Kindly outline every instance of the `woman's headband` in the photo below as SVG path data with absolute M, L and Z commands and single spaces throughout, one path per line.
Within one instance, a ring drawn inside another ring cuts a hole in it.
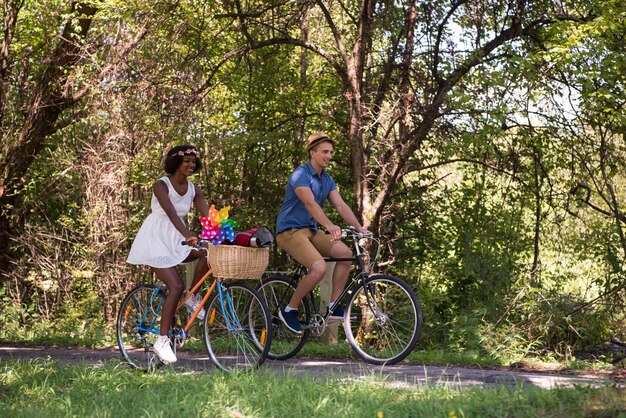
M 196 149 L 190 148 L 183 151 L 184 150 L 181 150 L 168 156 L 168 158 L 178 156 L 193 155 L 197 158 L 201 157 L 200 156 L 199 153 Z

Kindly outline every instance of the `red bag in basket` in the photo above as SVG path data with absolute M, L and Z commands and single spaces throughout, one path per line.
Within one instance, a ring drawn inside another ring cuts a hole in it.
M 239 246 L 250 247 L 257 247 L 262 248 L 269 247 L 273 243 L 274 239 L 273 235 L 269 229 L 263 226 L 259 227 L 256 227 L 243 232 L 237 233 L 234 238 L 234 244 Z

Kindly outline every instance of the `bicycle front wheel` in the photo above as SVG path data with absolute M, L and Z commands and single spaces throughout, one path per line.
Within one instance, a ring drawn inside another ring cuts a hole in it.
M 146 370 L 161 367 L 163 364 L 152 350 L 153 345 L 160 333 L 160 312 L 165 297 L 157 285 L 140 285 L 131 290 L 125 298 L 118 312 L 116 324 L 116 334 L 119 348 L 123 358 L 133 367 L 137 369 Z
M 271 322 L 266 303 L 256 290 L 246 284 L 221 282 L 221 297 L 218 287 L 209 301 L 204 322 L 204 340 L 209 357 L 216 366 L 225 371 L 246 370 L 256 368 L 264 362 L 270 347 L 271 337 Z
M 396 277 L 388 275 L 377 275 L 367 278 L 365 282 L 352 296 L 349 303 L 344 324 L 344 329 L 348 342 L 359 356 L 366 361 L 373 364 L 394 364 L 405 358 L 414 348 L 421 332 L 422 320 L 421 308 L 413 290 L 402 280 Z
M 286 276 L 282 275 L 273 275 L 263 279 L 261 284 L 258 288 L 259 293 L 264 296 L 268 306 L 272 322 L 272 342 L 268 357 L 273 360 L 285 360 L 290 358 L 297 354 L 302 348 L 308 339 L 310 333 L 310 329 L 305 329 L 302 334 L 297 334 L 289 330 L 279 317 L 279 311 L 287 305 L 296 287 L 295 283 Z M 308 302 L 308 296 L 302 299 L 298 309 L 300 318 L 300 322 L 304 325 L 309 325 L 311 317 L 311 308 Z

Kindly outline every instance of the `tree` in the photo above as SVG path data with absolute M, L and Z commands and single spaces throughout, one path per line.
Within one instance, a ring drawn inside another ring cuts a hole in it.
M 454 101 L 461 91 L 471 87 L 464 81 L 480 68 L 487 72 L 496 72 L 515 56 L 524 56 L 541 32 L 560 20 L 574 21 L 588 19 L 582 5 L 556 7 L 550 2 L 534 1 L 488 2 L 476 3 L 468 1 L 409 3 L 381 2 L 365 0 L 349 5 L 319 1 L 295 4 L 235 1 L 226 3 L 226 12 L 220 16 L 237 20 L 239 30 L 250 51 L 278 44 L 298 47 L 313 53 L 330 65 L 342 87 L 348 110 L 347 120 L 344 127 L 349 144 L 357 208 L 366 226 L 378 229 L 382 213 L 393 205 L 393 193 L 405 175 L 422 167 L 426 162 L 416 154 L 427 142 L 436 140 L 435 131 L 446 124 L 446 120 L 467 110 Z M 298 38 L 292 35 L 303 20 L 307 15 L 308 30 L 322 36 Z
M 18 58 L 29 58 L 12 56 L 12 46 L 18 23 L 18 16 L 24 5 L 23 1 L 4 2 L 4 31 L 0 75 L 0 130 L 2 142 L 6 144 L 0 159 L 0 183 L 2 192 L 0 198 L 0 272 L 8 268 L 9 244 L 10 237 L 22 223 L 27 212 L 20 199 L 25 185 L 24 181 L 30 167 L 40 151 L 44 148 L 46 139 L 59 130 L 67 121 L 60 120 L 62 114 L 74 106 L 85 95 L 85 90 L 74 84 L 75 68 L 83 61 L 82 44 L 86 37 L 97 9 L 89 3 L 72 1 L 69 12 L 69 16 L 55 45 L 45 56 L 41 71 L 32 84 L 27 87 L 26 100 L 24 104 L 23 119 L 16 123 L 8 119 L 9 100 L 16 100 L 21 92 L 13 92 L 9 90 L 11 77 L 19 77 Z M 26 84 L 30 80 L 21 80 Z

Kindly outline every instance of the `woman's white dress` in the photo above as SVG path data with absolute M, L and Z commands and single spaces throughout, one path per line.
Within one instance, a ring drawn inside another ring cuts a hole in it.
M 180 245 L 185 238 L 175 227 L 161 206 L 153 192 L 151 202 L 151 214 L 145 219 L 134 240 L 127 259 L 129 264 L 146 265 L 158 268 L 167 268 L 181 264 L 188 256 L 192 250 L 190 246 Z M 168 194 L 178 216 L 183 220 L 190 210 L 195 196 L 195 188 L 192 182 L 188 181 L 188 186 L 186 194 L 182 196 L 176 192 L 168 177 L 163 177 L 159 180 L 164 181 L 168 189 Z

